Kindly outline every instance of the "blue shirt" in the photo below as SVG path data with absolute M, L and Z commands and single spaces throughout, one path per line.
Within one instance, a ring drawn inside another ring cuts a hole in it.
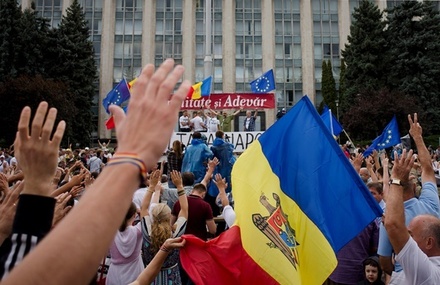
M 408 225 L 413 218 L 419 215 L 424 214 L 430 214 L 440 218 L 439 211 L 440 207 L 439 202 L 438 190 L 435 184 L 431 182 L 427 182 L 423 184 L 421 194 L 419 198 L 413 198 L 408 200 L 404 202 L 405 214 L 405 224 Z M 388 257 L 392 256 L 393 251 L 392 246 L 389 240 L 385 227 L 381 224 L 380 226 L 378 252 L 378 255 Z M 398 272 L 402 270 L 402 268 L 400 264 L 396 262 L 394 271 Z

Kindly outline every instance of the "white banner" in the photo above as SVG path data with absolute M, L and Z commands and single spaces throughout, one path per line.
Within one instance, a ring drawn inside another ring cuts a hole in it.
M 225 132 L 225 140 L 229 142 L 234 146 L 235 150 L 234 152 L 242 152 L 247 149 L 252 142 L 259 138 L 264 132 L 263 131 L 259 132 Z M 185 146 L 189 146 L 191 144 L 192 136 L 192 132 L 174 132 L 171 138 L 169 143 L 168 148 L 171 148 L 173 141 L 180 140 Z M 208 146 L 211 146 L 215 138 L 215 133 L 202 132 L 204 133 L 201 133 L 207 137 L 207 142 Z

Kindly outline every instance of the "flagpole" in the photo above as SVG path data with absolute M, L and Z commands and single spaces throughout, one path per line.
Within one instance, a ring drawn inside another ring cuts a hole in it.
M 207 77 L 212 75 L 212 64 L 213 66 L 212 59 L 211 37 L 212 35 L 212 16 L 211 18 L 212 9 L 211 0 L 206 0 L 205 3 L 205 28 L 206 26 L 205 35 L 205 47 L 204 68 L 204 78 L 208 78 Z M 209 87 L 212 87 L 212 83 L 211 81 L 211 86 Z
M 343 130 L 344 134 L 345 134 L 353 147 L 355 147 L 355 146 L 352 141 L 348 134 L 345 130 L 344 128 Z
M 331 109 L 329 109 L 329 111 L 330 117 L 329 115 L 330 125 L 331 133 L 334 137 L 333 121 L 333 119 Z

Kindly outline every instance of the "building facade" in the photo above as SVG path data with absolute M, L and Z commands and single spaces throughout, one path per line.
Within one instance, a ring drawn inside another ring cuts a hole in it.
M 78 0 L 83 8 L 90 27 L 90 38 L 93 43 L 99 74 L 99 88 L 95 97 L 93 111 L 97 127 L 94 138 L 110 138 L 113 134 L 104 127 L 108 116 L 100 103 L 109 91 L 123 78 L 132 79 L 140 73 L 142 66 L 152 62 L 158 67 L 164 59 L 171 57 L 178 63 L 185 66 L 184 78 L 192 82 L 197 82 L 210 75 L 214 76 L 212 93 L 225 92 L 250 92 L 249 82 L 273 67 L 275 73 L 277 109 L 259 112 L 261 120 L 256 130 L 264 130 L 274 122 L 277 110 L 291 107 L 306 93 L 316 105 L 322 100 L 321 86 L 322 60 L 331 60 L 336 81 L 338 83 L 342 48 L 346 43 L 350 28 L 352 11 L 359 5 L 359 0 L 212 0 L 210 5 L 211 25 L 210 49 L 212 60 L 212 74 L 205 74 L 204 67 L 206 53 L 205 20 L 206 0 Z M 72 0 L 36 0 L 36 9 L 41 16 L 50 19 L 50 24 L 56 28 Z M 382 9 L 399 4 L 403 0 L 371 0 Z M 30 7 L 32 0 L 21 0 L 22 9 Z M 238 130 L 242 118 L 235 120 L 235 129 Z

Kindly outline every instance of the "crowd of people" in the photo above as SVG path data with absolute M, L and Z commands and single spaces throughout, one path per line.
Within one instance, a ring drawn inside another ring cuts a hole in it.
M 218 112 L 209 108 L 195 112 L 190 119 L 187 110 L 178 118 L 179 108 L 191 85 L 186 81 L 169 97 L 183 73 L 183 66 L 174 66 L 173 60 L 166 60 L 156 71 L 153 65 L 146 65 L 135 85 L 127 114 L 117 106 L 110 107 L 115 120 L 118 143 L 112 147 L 111 141 L 99 143 L 99 147 L 81 149 L 59 148 L 66 124 L 61 120 L 56 126 L 56 110 L 44 102 L 39 105 L 32 120 L 30 107 L 24 108 L 20 117 L 16 139 L 12 148 L 0 152 L 0 270 L 1 284 L 93 284 L 102 280 L 97 274 L 98 266 L 108 254 L 110 262 L 105 284 L 193 284 L 179 262 L 179 249 L 185 246 L 184 234 L 191 234 L 205 241 L 220 234 L 234 224 L 235 216 L 232 194 L 231 172 L 236 159 L 233 146 L 225 138 L 225 132 L 231 131 L 231 121 L 241 110 L 232 113 Z M 370 157 L 362 157 L 362 147 L 350 148 L 349 144 L 341 145 L 342 149 L 377 202 L 385 212 L 384 217 L 378 217 L 337 253 L 338 266 L 324 284 L 440 284 L 440 205 L 435 174 L 439 167 L 440 149 L 428 149 L 423 141 L 422 130 L 416 115 L 407 117 L 411 127 L 409 132 L 414 141 L 417 155 L 410 150 L 395 151 L 393 160 L 384 152 L 374 152 Z M 181 132 L 193 132 L 191 144 L 184 147 L 180 141 L 174 141 L 166 154 L 166 161 L 158 162 L 178 120 Z M 246 131 L 254 131 L 258 112 L 247 111 L 242 128 Z M 212 146 L 207 145 L 203 134 L 206 130 L 216 134 Z M 138 132 L 144 128 L 149 132 Z

